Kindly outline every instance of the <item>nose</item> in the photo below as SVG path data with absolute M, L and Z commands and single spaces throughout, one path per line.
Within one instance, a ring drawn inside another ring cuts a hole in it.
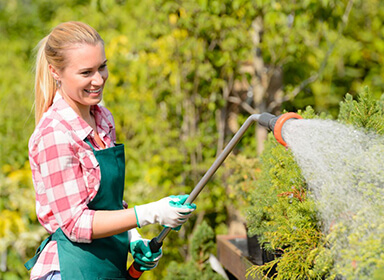
M 103 85 L 107 77 L 106 76 L 103 72 L 99 71 L 96 71 L 92 80 L 92 84 L 98 86 L 99 86 Z

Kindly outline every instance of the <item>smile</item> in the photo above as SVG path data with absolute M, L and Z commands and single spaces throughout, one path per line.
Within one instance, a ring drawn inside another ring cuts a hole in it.
M 103 88 L 100 88 L 96 90 L 89 90 L 85 89 L 86 92 L 89 93 L 100 93 L 102 89 Z

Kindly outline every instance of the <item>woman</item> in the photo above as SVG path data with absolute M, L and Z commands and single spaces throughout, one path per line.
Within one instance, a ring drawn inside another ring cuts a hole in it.
M 183 224 L 195 209 L 195 204 L 183 205 L 187 196 L 166 197 L 156 202 L 129 208 L 123 206 L 123 196 L 125 167 L 124 146 L 116 143 L 114 120 L 111 113 L 99 104 L 102 99 L 104 85 L 108 77 L 108 72 L 103 40 L 93 28 L 81 22 L 67 22 L 59 25 L 39 43 L 36 65 L 35 94 L 36 128 L 29 141 L 29 156 L 36 196 L 36 210 L 39 221 L 51 235 L 40 246 L 35 256 L 25 266 L 31 270 L 31 279 L 125 279 L 128 250 L 132 253 L 135 260 L 142 265 L 141 270 L 149 270 L 155 267 L 162 253 L 150 253 L 147 240 L 142 239 L 135 228 L 155 223 L 168 227 L 175 228 Z

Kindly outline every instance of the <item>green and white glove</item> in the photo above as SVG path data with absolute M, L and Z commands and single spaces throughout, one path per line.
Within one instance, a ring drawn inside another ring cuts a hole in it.
M 159 260 L 162 256 L 162 249 L 155 253 L 151 252 L 149 245 L 150 240 L 146 239 L 139 239 L 137 240 L 132 242 L 131 240 L 130 245 L 130 251 L 136 263 L 140 264 L 140 270 L 145 271 L 151 270 L 155 268 L 158 264 Z
M 196 208 L 196 204 L 183 204 L 189 196 L 187 195 L 180 195 L 176 196 L 170 196 L 162 199 L 156 202 L 146 204 L 133 207 L 135 211 L 137 222 L 139 228 L 149 224 L 159 223 L 161 225 L 167 227 L 176 228 L 180 226 L 188 220 L 192 213 Z

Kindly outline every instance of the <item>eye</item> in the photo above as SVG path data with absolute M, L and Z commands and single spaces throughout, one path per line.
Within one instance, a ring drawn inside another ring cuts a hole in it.
M 99 70 L 104 70 L 107 66 L 107 64 L 102 64 L 99 68 Z
M 80 75 L 87 76 L 92 72 L 90 71 L 84 71 L 80 73 L 82 74 Z

